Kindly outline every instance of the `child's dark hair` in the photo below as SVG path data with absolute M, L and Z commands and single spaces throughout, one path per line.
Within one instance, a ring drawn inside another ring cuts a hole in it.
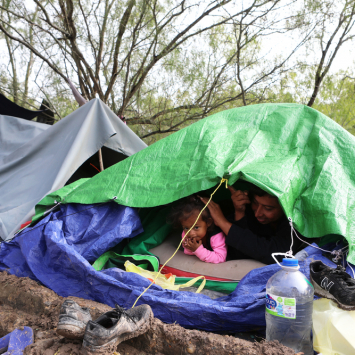
M 173 207 L 168 218 L 168 223 L 172 224 L 176 228 L 181 227 L 181 222 L 187 219 L 196 211 L 200 212 L 205 205 L 200 199 L 197 195 L 191 195 L 179 201 L 177 205 Z M 212 220 L 209 210 L 206 208 L 201 215 L 202 220 L 206 222 L 206 223 Z

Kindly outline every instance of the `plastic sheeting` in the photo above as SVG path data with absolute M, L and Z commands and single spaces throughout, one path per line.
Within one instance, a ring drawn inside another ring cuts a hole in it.
M 74 296 L 94 300 L 114 307 L 115 303 L 127 308 L 132 306 L 136 299 L 151 282 L 137 274 L 113 268 L 102 271 L 96 271 L 89 262 L 93 260 L 116 244 L 141 232 L 141 225 L 136 211 L 131 208 L 120 206 L 114 203 L 97 205 L 63 205 L 58 212 L 52 212 L 31 228 L 26 229 L 10 242 L 0 243 L 0 271 L 6 270 L 20 277 L 29 277 L 40 282 L 63 297 Z M 146 303 L 151 306 L 156 317 L 167 323 L 177 323 L 187 328 L 196 328 L 208 331 L 246 331 L 265 326 L 265 286 L 268 279 L 280 268 L 275 264 L 253 270 L 241 280 L 234 292 L 227 296 L 212 301 L 208 296 L 182 291 L 163 290 L 160 286 L 154 285 L 140 298 L 138 304 Z M 300 261 L 301 271 L 309 278 L 309 263 L 315 259 L 321 260 L 326 264 L 335 266 L 316 249 L 307 247 L 308 256 L 305 261 Z
M 322 298 L 323 299 L 316 300 L 313 305 L 313 342 L 314 350 L 324 355 L 344 355 L 355 354 L 355 341 L 354 337 L 355 319 L 355 311 L 346 311 L 339 308 L 336 302 Z
M 19 228 L 21 224 L 33 216 L 35 212 L 34 207 L 47 194 L 62 187 L 80 166 L 103 146 L 127 156 L 131 155 L 146 147 L 145 143 L 141 140 L 99 99 L 94 99 L 89 102 L 52 126 L 24 120 L 20 118 L 0 115 L 0 237 L 5 240 L 10 239 Z
M 32 344 L 34 340 L 33 330 L 29 327 L 25 326 L 21 329 L 15 329 L 10 333 L 0 339 L 0 354 L 7 355 L 22 355 L 26 347 Z
M 10 100 L 4 95 L 0 92 L 0 115 L 13 116 L 21 118 L 27 120 L 31 120 L 39 115 L 43 110 L 34 111 L 26 109 L 18 105 Z
M 325 115 L 309 107 L 296 104 L 262 104 L 237 108 L 221 112 L 203 119 L 155 143 L 144 150 L 90 179 L 71 192 L 56 191 L 53 195 L 48 196 L 40 203 L 49 206 L 59 199 L 67 203 L 99 203 L 117 196 L 117 203 L 133 207 L 151 207 L 166 204 L 186 196 L 215 186 L 224 177 L 229 177 L 229 185 L 241 178 L 254 184 L 278 197 L 287 216 L 292 218 L 298 231 L 308 238 L 321 237 L 328 234 L 338 234 L 346 237 L 350 246 L 349 261 L 355 263 L 355 220 L 353 216 L 355 209 L 355 137 Z

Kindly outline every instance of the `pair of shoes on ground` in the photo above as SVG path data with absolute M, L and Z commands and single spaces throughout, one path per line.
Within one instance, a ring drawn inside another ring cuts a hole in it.
M 310 276 L 311 282 L 314 287 L 314 293 L 318 296 L 327 298 L 336 301 L 341 309 L 348 310 L 355 310 L 355 280 L 344 270 L 346 269 L 339 265 L 334 269 L 326 265 L 321 261 L 315 261 L 310 264 Z
M 111 352 L 115 351 L 118 344 L 124 341 L 138 336 L 146 332 L 150 328 L 153 317 L 153 313 L 149 305 L 141 305 L 132 309 L 126 310 L 116 305 L 116 308 L 103 314 L 93 322 L 88 308 L 82 308 L 75 302 L 71 300 L 65 300 L 61 307 L 57 329 L 57 333 L 69 339 L 83 339 L 82 351 L 87 353 L 98 352 Z

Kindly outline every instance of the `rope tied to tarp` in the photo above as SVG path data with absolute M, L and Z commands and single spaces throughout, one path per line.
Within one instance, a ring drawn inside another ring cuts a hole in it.
M 317 246 L 311 244 L 305 241 L 299 237 L 293 225 L 293 221 L 291 217 L 290 217 L 288 218 L 291 229 L 291 245 L 290 250 L 288 253 L 292 252 L 293 238 L 293 234 L 301 241 L 306 244 L 312 247 L 320 250 L 324 252 L 329 253 L 335 256 L 333 260 L 336 263 L 342 258 L 343 254 L 343 249 L 344 251 L 349 248 L 346 246 L 338 250 L 335 250 L 331 251 L 323 249 Z
M 132 307 L 133 308 L 134 308 L 140 298 L 151 286 L 161 274 L 161 272 L 168 262 L 175 256 L 182 244 L 184 240 L 191 230 L 193 229 L 203 212 L 208 206 L 211 201 L 213 196 L 224 182 L 225 182 L 226 188 L 228 188 L 228 179 L 224 178 L 222 178 L 217 188 L 212 192 L 208 201 L 202 209 L 198 215 L 197 218 L 194 223 L 191 227 L 185 234 L 185 235 L 181 240 L 177 248 L 173 254 L 162 266 L 159 270 L 155 278 L 151 282 L 151 283 L 138 297 L 134 303 Z M 203 275 L 203 280 L 201 284 L 198 288 L 196 292 L 197 293 L 201 292 L 201 291 L 204 287 L 206 283 L 206 279 Z
M 272 256 L 279 266 L 281 266 L 278 261 L 275 257 L 277 255 L 283 255 L 287 258 L 294 258 L 292 249 L 294 241 L 293 236 L 294 235 L 301 241 L 309 246 L 327 253 L 334 255 L 334 258 L 331 260 L 336 264 L 337 264 L 339 260 L 343 258 L 345 252 L 345 258 L 347 255 L 347 250 L 350 246 L 346 246 L 340 249 L 336 250 L 329 251 L 315 245 L 313 245 L 300 238 L 296 231 L 294 227 L 292 218 L 288 217 L 289 224 L 291 228 L 291 241 L 290 250 L 285 253 L 273 253 Z M 352 271 L 354 279 L 355 277 L 355 273 L 348 261 L 346 261 L 348 266 Z M 298 268 L 299 270 L 299 265 Z

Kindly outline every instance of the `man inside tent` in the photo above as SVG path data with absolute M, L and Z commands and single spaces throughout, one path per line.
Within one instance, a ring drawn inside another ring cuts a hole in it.
M 228 247 L 228 260 L 243 259 L 254 259 L 266 264 L 272 264 L 276 262 L 272 257 L 271 253 L 284 253 L 290 250 L 291 244 L 291 228 L 287 219 L 277 198 L 271 195 L 254 185 L 251 185 L 249 192 L 237 190 L 230 186 L 229 187 L 234 208 L 234 214 L 226 218 L 218 204 L 211 201 L 208 207 L 215 224 L 226 234 L 226 243 Z M 303 247 L 303 243 L 294 235 L 292 250 L 294 256 Z M 208 199 L 200 197 L 203 202 L 207 203 Z M 298 234 L 303 240 L 302 235 Z

